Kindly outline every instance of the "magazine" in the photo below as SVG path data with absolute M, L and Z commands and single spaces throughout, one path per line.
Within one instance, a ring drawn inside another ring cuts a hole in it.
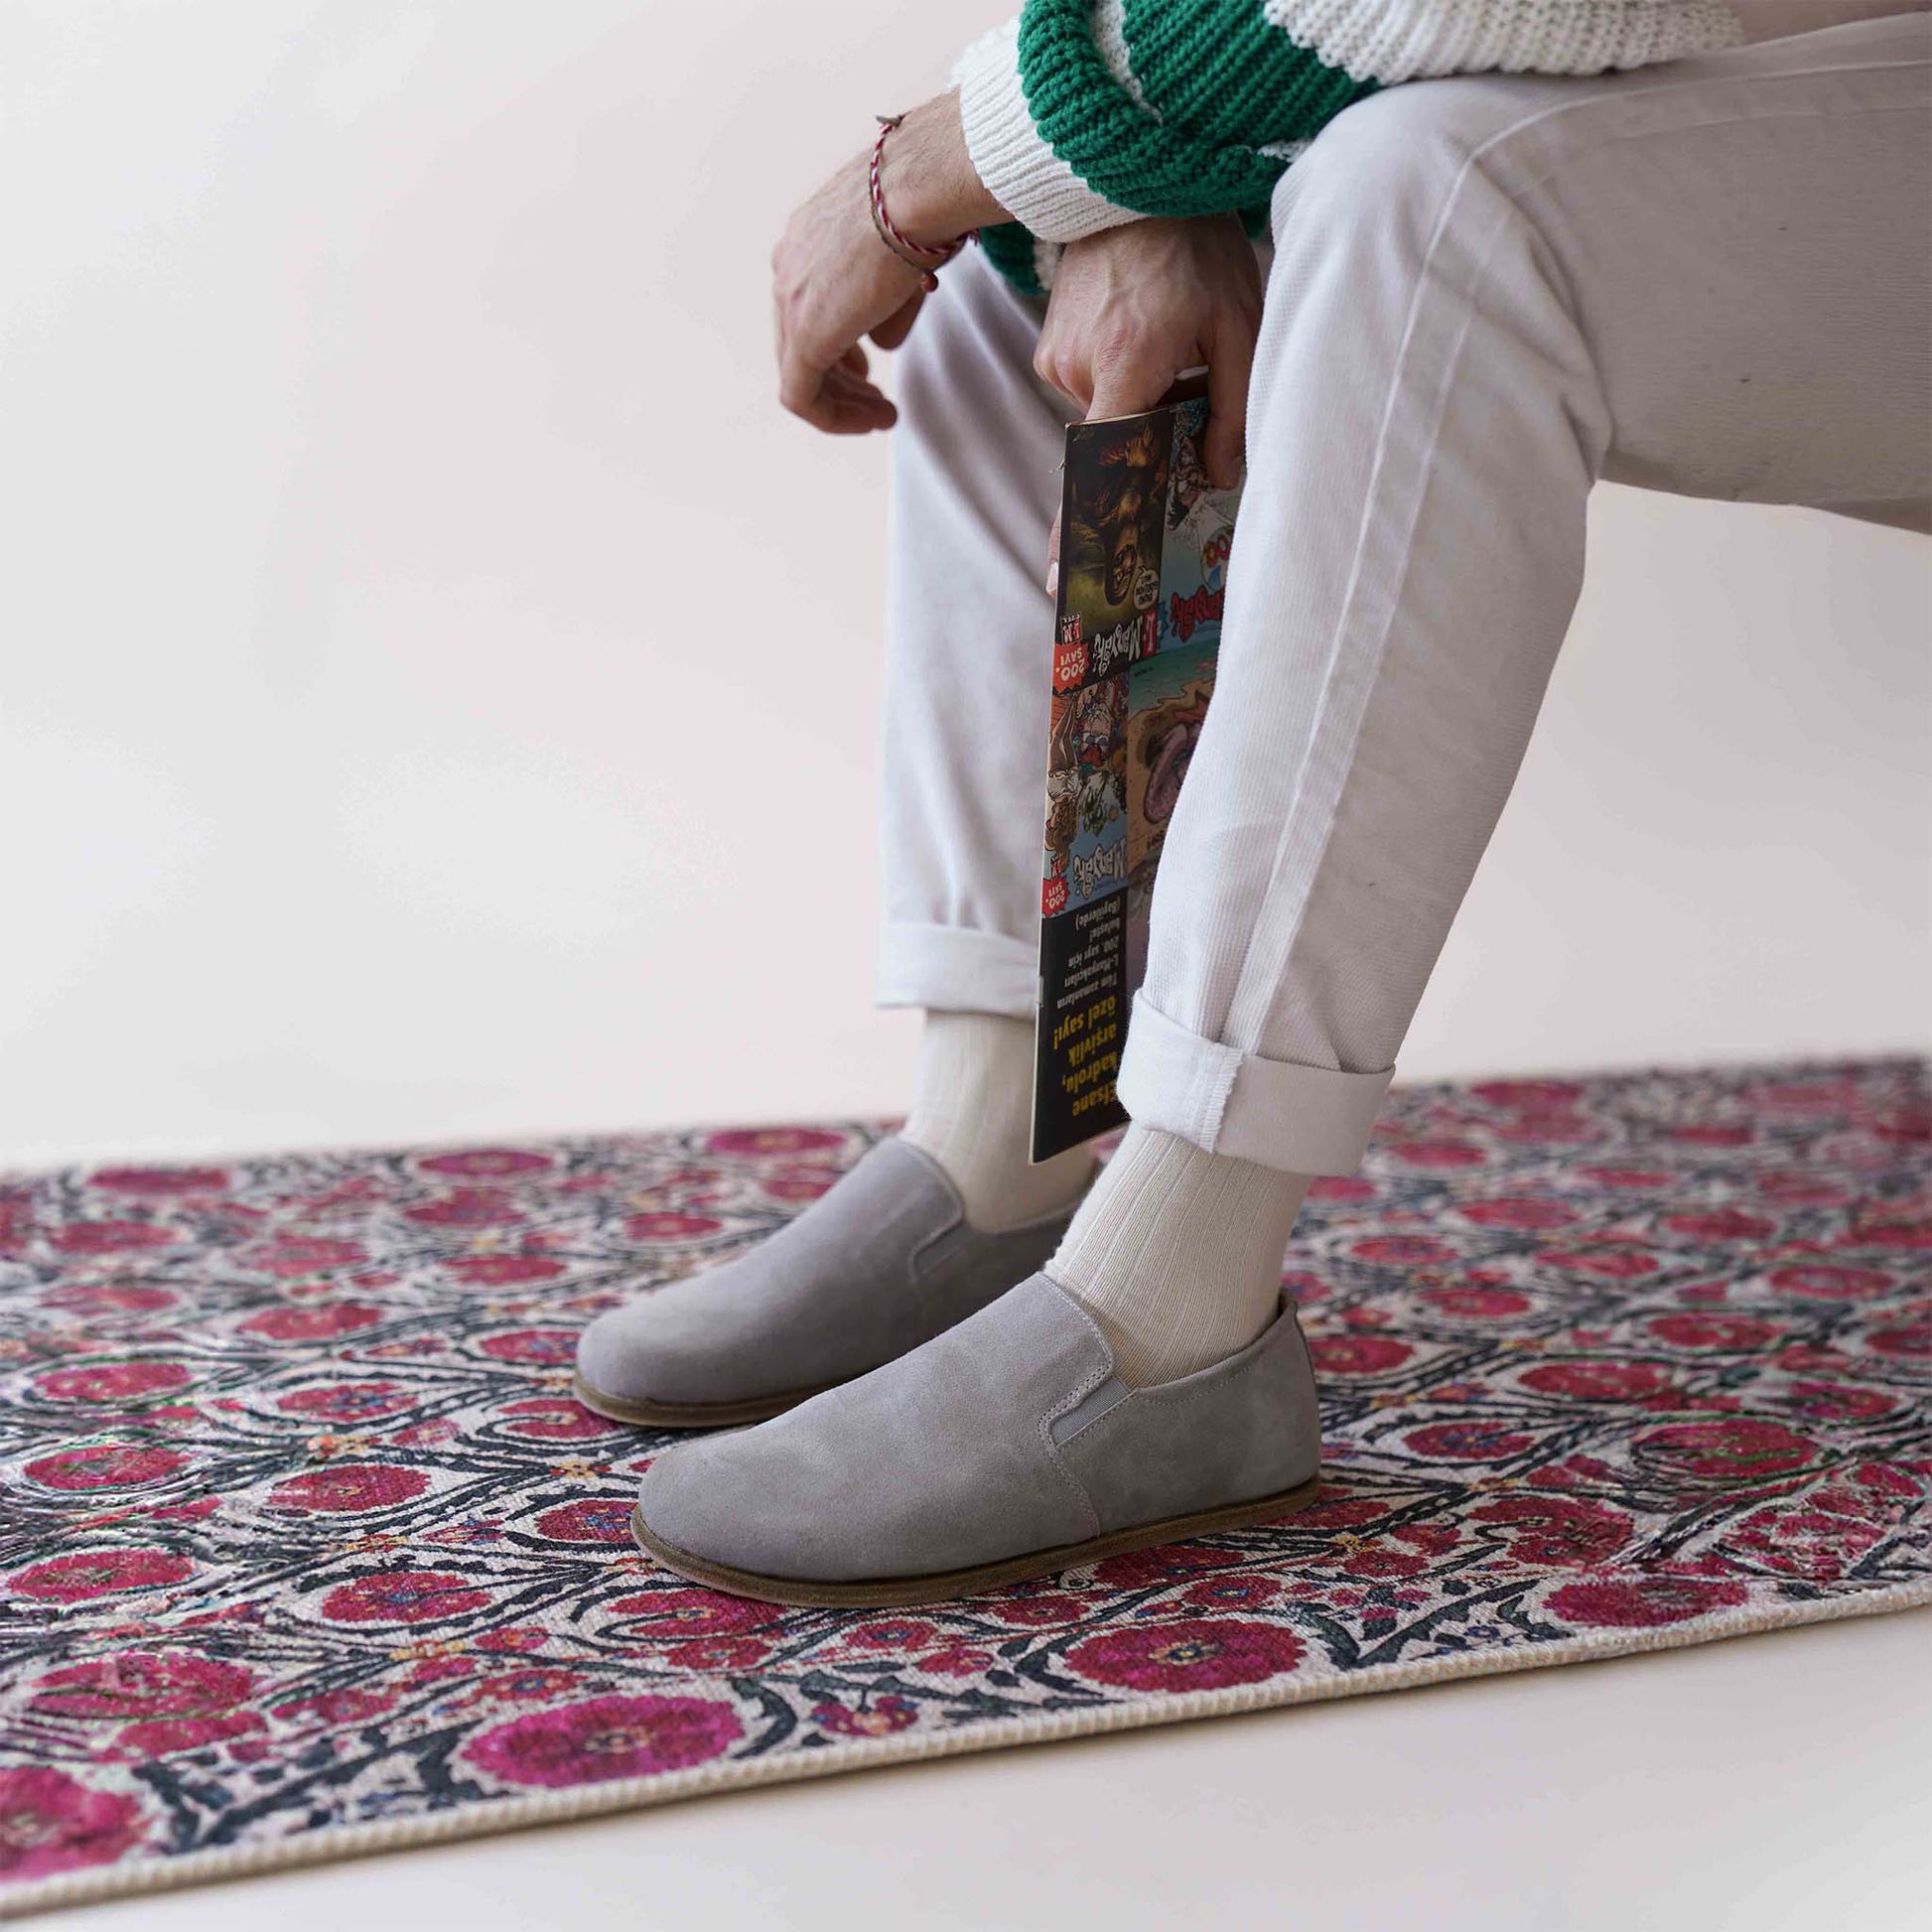
M 1036 1163 L 1126 1121 L 1114 1091 L 1131 1001 L 1145 971 L 1151 894 L 1165 835 L 1206 712 L 1219 642 L 1226 567 L 1239 491 L 1211 488 L 1197 454 L 1207 415 L 1204 377 L 1187 379 L 1149 413 L 1069 426 L 1065 447 L 1059 589 L 1052 653 L 1032 1148 Z

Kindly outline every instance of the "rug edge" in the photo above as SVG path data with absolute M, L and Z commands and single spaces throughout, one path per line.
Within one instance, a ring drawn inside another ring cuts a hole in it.
M 812 1752 L 713 1765 L 553 1794 L 536 1794 L 410 1820 L 331 1827 L 269 1845 L 226 1848 L 62 1874 L 0 1892 L 0 1920 L 272 1872 L 650 1808 L 691 1798 L 1032 1744 L 1158 1727 L 1166 1725 L 1678 1649 L 1780 1629 L 1932 1606 L 1930 1578 L 1787 1605 L 1722 1610 L 1675 1625 L 1628 1631 L 1607 1630 L 1547 1644 L 1370 1666 L 1359 1672 L 1277 1686 L 1259 1685 L 1172 1695 L 1086 1711 L 1029 1715 L 921 1736 L 854 1740 Z
M 750 1122 L 728 1119 L 582 1129 L 532 1127 L 400 1143 L 384 1139 L 266 1145 L 215 1144 L 166 1152 L 120 1145 L 85 1156 L 9 1157 L 0 1161 L 0 1185 L 12 1185 L 125 1165 L 167 1168 L 207 1164 L 225 1166 L 257 1161 L 397 1158 L 459 1152 L 484 1145 L 554 1147 L 601 1141 L 649 1141 L 739 1129 L 816 1127 L 881 1136 L 903 1125 L 903 1111 L 849 1114 L 825 1121 L 781 1118 Z M 1403 1092 L 1464 1089 L 1496 1081 L 1627 1082 L 1669 1075 L 1729 1077 L 1743 1074 L 1807 1076 L 1853 1070 L 1911 1068 L 1932 1081 L 1932 1051 L 1903 1046 L 1870 1052 L 1833 1050 L 1758 1058 L 1701 1059 L 1686 1063 L 1652 1061 L 1480 1070 L 1393 1082 Z

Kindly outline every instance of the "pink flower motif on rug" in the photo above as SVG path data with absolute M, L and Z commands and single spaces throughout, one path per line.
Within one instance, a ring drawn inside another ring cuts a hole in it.
M 705 1149 L 711 1155 L 729 1157 L 794 1157 L 805 1154 L 834 1151 L 842 1145 L 843 1137 L 836 1131 L 789 1127 L 770 1127 L 755 1129 L 714 1132 L 705 1138 Z
M 141 1488 L 164 1481 L 188 1466 L 190 1458 L 182 1452 L 163 1448 L 108 1443 L 63 1449 L 25 1463 L 22 1472 L 35 1484 L 54 1491 L 93 1491 Z
M 390 1381 L 346 1382 L 295 1391 L 279 1397 L 275 1406 L 286 1415 L 342 1423 L 366 1423 L 404 1411 L 413 1405 L 414 1398 L 398 1384 Z
M 542 1152 L 508 1149 L 481 1149 L 418 1157 L 415 1164 L 419 1172 L 468 1179 L 505 1179 L 545 1172 L 552 1164 L 552 1156 Z
M 200 1194 L 219 1195 L 228 1189 L 229 1172 L 219 1168 L 130 1168 L 101 1169 L 88 1176 L 86 1184 L 97 1189 L 130 1195 L 185 1196 Z
M 431 1477 L 422 1469 L 390 1464 L 343 1464 L 297 1475 L 273 1487 L 268 1498 L 273 1507 L 344 1514 L 356 1514 L 412 1501 L 430 1486 Z
M 1255 1683 L 1294 1670 L 1304 1655 L 1304 1643 L 1290 1628 L 1231 1617 L 1197 1617 L 1132 1627 L 1079 1642 L 1068 1652 L 1068 1665 L 1090 1680 L 1147 1692 L 1203 1691 Z
M 194 1573 L 192 1559 L 171 1551 L 138 1548 L 111 1550 L 54 1558 L 16 1572 L 9 1581 L 11 1588 L 22 1595 L 60 1602 L 80 1602 L 96 1596 L 183 1583 Z
M 535 1527 L 541 1535 L 561 1542 L 606 1545 L 628 1549 L 633 1502 L 627 1497 L 586 1499 L 542 1514 L 536 1520 Z
M 614 1615 L 627 1615 L 654 1632 L 680 1639 L 736 1634 L 761 1629 L 780 1621 L 784 1613 L 778 1606 L 704 1588 L 685 1587 L 653 1590 L 614 1600 L 609 1607 Z
M 192 1383 L 192 1372 L 182 1363 L 161 1361 L 135 1361 L 54 1371 L 38 1379 L 35 1390 L 47 1399 L 98 1405 L 120 1405 L 178 1392 Z
M 686 1697 L 606 1696 L 517 1719 L 481 1734 L 465 1748 L 469 1760 L 508 1785 L 566 1787 L 689 1768 L 721 1755 L 742 1734 L 742 1724 L 729 1704 Z
M 1552 1592 L 1545 1605 L 1550 1612 L 1585 1627 L 1652 1627 L 1677 1623 L 1723 1608 L 1734 1607 L 1746 1602 L 1748 1593 L 1741 1583 L 1717 1582 L 1684 1576 L 1643 1575 L 1569 1585 Z
M 258 1687 L 256 1673 L 242 1667 L 181 1652 L 114 1654 L 104 1660 L 53 1672 L 42 1679 L 28 1707 L 41 1718 L 81 1721 L 98 1753 L 132 1759 L 159 1757 L 260 1729 L 263 1720 L 246 1702 Z
M 0 1768 L 0 1878 L 32 1879 L 117 1860 L 139 1845 L 145 1831 L 137 1798 L 92 1790 L 66 1772 L 40 1767 Z
M 1780 1423 L 1741 1419 L 1676 1425 L 1643 1432 L 1633 1442 L 1638 1460 L 1661 1468 L 1687 1481 L 1720 1483 L 1727 1488 L 1800 1469 L 1817 1455 L 1817 1446 L 1810 1438 Z
M 476 1587 L 466 1577 L 442 1571 L 397 1570 L 368 1577 L 333 1589 L 321 1601 L 321 1615 L 337 1623 L 387 1623 L 420 1624 L 442 1621 L 487 1607 L 492 1599 L 489 1591 Z

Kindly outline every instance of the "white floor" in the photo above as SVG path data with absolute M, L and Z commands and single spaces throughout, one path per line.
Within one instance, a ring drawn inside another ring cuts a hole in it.
M 700 1800 L 666 1809 L 75 1911 L 48 1922 L 78 1932 L 316 1932 L 461 1924 L 464 1932 L 533 1932 L 537 1928 L 817 1928 L 1292 1926 L 1327 1932 L 1909 1932 L 1932 1923 L 1932 1614 L 1919 1611 L 1735 1640 L 1716 1646 Z

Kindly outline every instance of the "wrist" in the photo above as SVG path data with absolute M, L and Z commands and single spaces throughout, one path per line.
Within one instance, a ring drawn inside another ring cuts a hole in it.
M 949 92 L 908 111 L 887 144 L 882 157 L 881 182 L 895 223 L 907 237 L 924 246 L 942 246 L 969 230 L 1011 218 L 979 179 L 961 129 L 958 95 Z

